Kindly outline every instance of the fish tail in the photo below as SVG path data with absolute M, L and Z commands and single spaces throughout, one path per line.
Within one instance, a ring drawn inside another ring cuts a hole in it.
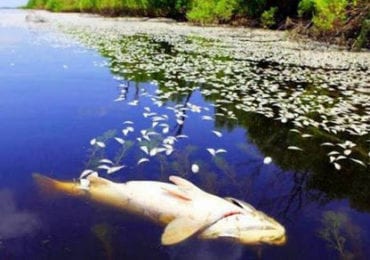
M 38 173 L 34 173 L 33 178 L 41 193 L 48 196 L 53 195 L 58 195 L 65 194 L 75 196 L 79 195 L 81 192 L 79 188 L 78 190 L 76 183 L 70 182 L 65 182 L 61 181 L 42 175 Z

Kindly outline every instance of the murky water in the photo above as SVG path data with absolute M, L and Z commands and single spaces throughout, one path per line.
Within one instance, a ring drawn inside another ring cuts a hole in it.
M 93 34 L 88 30 L 62 28 L 66 35 L 37 26 L 13 26 L 4 22 L 0 28 L 0 131 L 1 135 L 0 158 L 0 259 L 218 259 L 331 259 L 349 257 L 366 260 L 370 254 L 370 225 L 369 116 L 368 67 L 354 60 L 350 71 L 344 71 L 341 67 L 328 70 L 311 65 L 301 68 L 290 61 L 283 65 L 273 60 L 250 55 L 245 58 L 228 45 L 199 37 L 138 34 L 127 36 L 114 34 L 110 31 Z M 256 247 L 244 246 L 227 241 L 203 241 L 194 238 L 175 246 L 165 247 L 160 244 L 162 228 L 137 217 L 76 199 L 56 197 L 38 193 L 31 176 L 35 171 L 60 179 L 76 179 L 86 169 L 98 170 L 100 175 L 116 181 L 148 179 L 166 181 L 169 175 L 176 174 L 187 178 L 206 191 L 223 196 L 231 196 L 244 200 L 275 218 L 287 228 L 288 243 L 282 247 L 266 246 Z M 102 159 L 108 159 L 121 169 L 109 175 L 102 165 Z M 26 14 L 20 11 L 2 10 L 0 20 L 15 16 L 23 18 Z M 199 166 L 199 172 L 194 171 L 193 165 Z

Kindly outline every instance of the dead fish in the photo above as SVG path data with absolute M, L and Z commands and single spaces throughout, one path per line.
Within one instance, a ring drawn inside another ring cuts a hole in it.
M 131 181 L 124 183 L 116 183 L 96 175 L 90 175 L 84 178 L 84 189 L 79 182 L 68 182 L 56 180 L 39 174 L 32 175 L 41 190 L 49 192 L 57 192 L 72 196 L 85 198 L 108 206 L 147 217 L 158 223 L 166 225 L 161 240 L 162 244 L 167 245 L 176 244 L 196 235 L 204 239 L 213 239 L 227 237 L 243 244 L 254 245 L 260 244 L 281 245 L 286 243 L 285 228 L 272 218 L 242 201 L 232 198 L 223 198 L 213 195 L 202 190 L 190 182 L 180 177 L 170 175 L 169 180 L 174 184 L 156 181 Z

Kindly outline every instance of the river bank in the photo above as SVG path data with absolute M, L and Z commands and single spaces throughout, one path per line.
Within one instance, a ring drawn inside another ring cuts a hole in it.
M 195 25 L 208 26 L 218 25 L 239 26 L 254 28 L 265 28 L 277 30 L 285 30 L 295 37 L 306 37 L 326 43 L 341 45 L 348 49 L 358 51 L 362 48 L 370 49 L 370 4 L 365 0 L 355 1 L 349 0 L 337 1 L 325 0 L 321 1 L 315 0 L 286 0 L 278 2 L 263 0 L 243 2 L 234 0 L 228 1 L 219 0 L 201 1 L 195 0 L 191 1 L 183 0 L 170 1 L 166 0 L 126 1 L 116 0 L 112 1 L 100 0 L 96 1 L 84 0 L 72 0 L 68 1 L 52 0 L 29 0 L 26 8 L 35 9 L 44 9 L 55 12 L 70 12 L 93 13 L 111 17 L 117 17 L 128 16 L 133 17 L 170 18 L 181 22 L 186 21 Z

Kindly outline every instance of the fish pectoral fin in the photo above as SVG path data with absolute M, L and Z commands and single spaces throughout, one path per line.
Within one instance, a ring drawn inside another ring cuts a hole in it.
M 165 245 L 172 245 L 183 241 L 187 239 L 193 235 L 197 232 L 203 229 L 205 225 L 204 222 L 197 221 L 193 219 L 189 218 L 181 217 L 183 218 L 177 218 L 175 219 L 167 225 L 162 235 L 161 240 L 162 244 Z

